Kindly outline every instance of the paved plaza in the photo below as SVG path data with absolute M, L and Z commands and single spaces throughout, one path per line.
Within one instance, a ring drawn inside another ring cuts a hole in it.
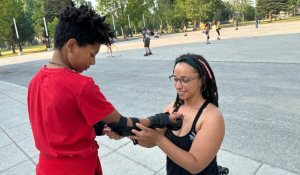
M 183 33 L 166 35 L 156 40 L 151 40 L 153 56 L 144 57 L 143 41 L 139 39 L 124 42 L 116 43 L 122 56 L 115 52 L 115 58 L 106 58 L 106 46 L 102 46 L 101 50 L 97 57 L 96 64 L 82 74 L 93 77 L 108 100 L 125 116 L 144 117 L 161 112 L 171 102 L 175 100 L 176 90 L 167 77 L 172 74 L 175 58 L 184 53 L 194 53 L 203 55 L 209 62 L 215 74 L 219 93 L 219 105 L 225 119 L 226 131 L 225 137 L 217 158 L 218 164 L 228 167 L 231 175 L 300 175 L 300 51 L 300 22 L 291 22 L 263 25 L 256 29 L 252 26 L 239 27 L 238 32 L 231 28 L 225 28 L 221 30 L 221 41 L 216 41 L 217 36 L 215 31 L 211 30 L 211 45 L 205 45 L 206 36 L 200 32 L 189 32 L 187 37 L 183 37 Z M 39 153 L 35 147 L 27 110 L 27 88 L 30 81 L 37 71 L 50 60 L 53 52 L 46 52 L 34 54 L 0 59 L 0 175 L 35 175 L 35 167 L 38 162 Z M 104 175 L 166 175 L 166 156 L 157 146 L 151 149 L 133 145 L 129 139 L 125 138 L 119 141 L 109 140 L 105 135 L 96 139 L 100 146 L 99 155 Z

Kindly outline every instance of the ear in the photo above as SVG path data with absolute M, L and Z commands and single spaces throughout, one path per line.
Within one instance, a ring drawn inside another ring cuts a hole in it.
M 73 53 L 74 51 L 74 49 L 77 44 L 77 43 L 76 39 L 72 38 L 71 39 L 70 38 L 66 44 L 66 48 L 68 52 Z

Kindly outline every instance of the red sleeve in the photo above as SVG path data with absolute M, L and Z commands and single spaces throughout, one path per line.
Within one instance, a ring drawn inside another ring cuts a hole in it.
M 107 101 L 105 97 L 100 91 L 100 90 L 99 86 L 95 84 L 92 78 L 89 78 L 86 82 L 81 91 L 79 98 L 79 106 L 81 111 L 86 119 L 87 123 L 91 126 L 95 124 L 104 118 L 111 113 L 115 109 L 113 105 L 109 102 Z

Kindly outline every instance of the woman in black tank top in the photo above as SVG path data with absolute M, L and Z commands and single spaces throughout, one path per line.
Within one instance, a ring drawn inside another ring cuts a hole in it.
M 215 78 L 213 72 L 208 63 L 201 55 L 186 54 L 188 55 L 183 55 L 176 59 L 173 74 L 169 78 L 174 85 L 177 91 L 177 96 L 175 101 L 168 105 L 164 111 L 169 113 L 176 112 L 185 114 L 182 127 L 179 131 L 173 131 L 166 128 L 162 129 L 153 129 L 147 128 L 142 125 L 136 125 L 143 130 L 143 132 L 133 131 L 136 135 L 129 138 L 138 140 L 139 144 L 144 147 L 149 147 L 158 146 L 167 156 L 167 175 L 189 175 L 193 174 L 202 175 L 219 175 L 219 173 L 216 159 L 216 155 L 220 147 L 224 137 L 225 131 L 225 126 L 222 114 L 218 107 L 218 93 Z

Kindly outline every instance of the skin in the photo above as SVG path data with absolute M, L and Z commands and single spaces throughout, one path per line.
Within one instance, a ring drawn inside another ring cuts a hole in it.
M 52 69 L 52 68 L 57 69 L 66 68 L 66 67 L 79 73 L 82 73 L 83 71 L 88 69 L 91 65 L 95 65 L 96 61 L 95 60 L 95 56 L 99 51 L 101 43 L 96 43 L 93 45 L 88 44 L 84 46 L 79 46 L 76 40 L 72 38 L 67 41 L 60 50 L 56 48 L 53 55 L 51 61 L 64 65 L 65 66 L 61 66 L 49 63 L 46 67 Z M 104 122 L 108 124 L 113 123 L 118 123 L 121 116 L 119 112 L 116 109 L 103 119 Z M 110 128 L 106 127 L 103 132 L 103 134 L 106 134 L 115 139 L 119 139 L 123 137 L 118 136 L 112 137 L 117 134 L 111 132 Z M 139 118 L 141 124 L 149 127 L 151 123 L 149 118 Z M 172 123 L 176 124 L 176 119 L 183 116 L 181 114 L 173 114 L 175 115 L 170 115 L 170 119 Z M 134 125 L 129 117 L 127 123 L 128 128 Z
M 167 129 L 151 129 L 146 127 L 141 124 L 136 125 L 143 130 L 139 132 L 135 130 L 133 131 L 137 136 L 130 136 L 129 138 L 138 140 L 139 144 L 144 147 L 150 147 L 157 146 L 170 158 L 177 164 L 193 174 L 203 171 L 215 157 L 222 143 L 225 133 L 225 126 L 222 114 L 216 106 L 212 104 L 209 104 L 203 111 L 199 119 L 196 124 L 196 136 L 189 152 L 185 151 L 181 149 L 168 140 L 164 135 L 165 135 Z M 173 131 L 174 134 L 178 136 L 184 136 L 189 133 L 194 119 L 198 111 L 205 101 L 200 92 L 202 84 L 201 78 L 190 81 L 188 86 L 184 87 L 179 82 L 175 86 L 180 98 L 186 103 L 179 108 L 178 113 L 184 113 L 183 125 L 181 129 L 177 131 Z M 197 76 L 195 69 L 185 63 L 178 63 L 174 69 L 174 75 L 179 78 L 184 76 L 190 78 Z M 164 112 L 171 112 L 175 109 L 173 107 L 174 101 L 165 108 Z

